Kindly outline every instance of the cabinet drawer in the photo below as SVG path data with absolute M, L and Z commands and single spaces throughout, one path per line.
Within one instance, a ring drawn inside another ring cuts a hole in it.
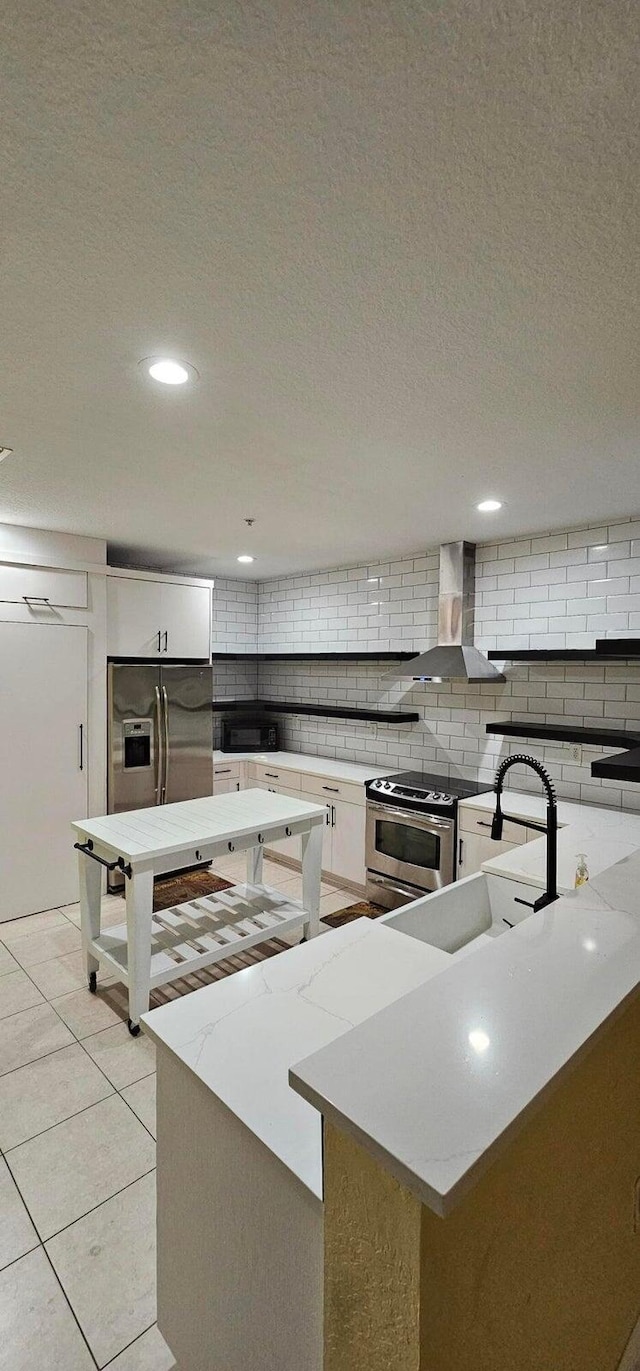
M 345 782 L 319 776 L 312 776 L 308 774 L 305 777 L 305 790 L 310 793 L 321 798 L 326 801 L 334 801 L 339 799 L 354 804 L 365 805 L 365 793 L 364 786 L 355 783 Z
M 268 785 L 278 786 L 282 788 L 283 793 L 300 790 L 302 779 L 300 773 L 290 771 L 274 765 L 255 763 L 249 763 L 249 776 L 253 779 Z
M 46 609 L 47 605 L 74 608 L 86 608 L 88 602 L 86 573 L 4 564 L 0 568 L 0 602 L 32 604 L 33 609 Z
M 461 832 L 474 833 L 490 838 L 492 816 L 491 811 L 473 809 L 460 805 L 458 812 L 458 827 Z M 528 840 L 525 828 L 505 820 L 503 826 L 503 841 L 519 846 Z
M 239 763 L 215 763 L 213 769 L 214 779 L 238 780 L 240 776 L 240 767 Z

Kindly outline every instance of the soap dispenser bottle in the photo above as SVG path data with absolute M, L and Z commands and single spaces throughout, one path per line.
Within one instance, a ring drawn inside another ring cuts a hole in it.
M 575 875 L 575 888 L 579 888 L 589 881 L 589 871 L 587 866 L 585 854 L 581 853 L 578 857 Z

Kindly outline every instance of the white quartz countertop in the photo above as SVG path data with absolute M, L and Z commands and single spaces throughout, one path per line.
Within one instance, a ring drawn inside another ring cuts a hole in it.
M 459 959 L 453 956 L 447 970 L 292 1068 L 289 1080 L 302 1097 L 357 1138 L 393 1174 L 438 1214 L 445 1215 L 471 1186 L 530 1113 L 640 983 L 640 852 L 636 852 L 500 937 L 482 942 L 478 949 Z
M 244 838 L 258 827 L 268 830 L 270 825 L 280 825 L 302 819 L 325 818 L 325 806 L 256 788 L 215 796 L 209 796 L 183 802 L 75 821 L 72 825 L 78 835 L 91 838 L 102 846 L 135 862 L 156 857 L 186 852 L 219 840 Z
M 290 1064 L 324 1046 L 450 965 L 450 955 L 362 918 L 142 1016 L 145 1030 L 156 1042 L 179 1058 L 316 1196 L 322 1198 L 321 1116 L 287 1084 Z
M 558 890 L 566 893 L 574 889 L 578 855 L 584 852 L 591 879 L 640 847 L 640 813 L 558 800 Z M 542 836 L 486 861 L 481 868 L 485 871 L 544 889 L 546 881 L 546 837 Z M 510 815 L 542 822 L 546 821 L 546 801 L 543 795 L 504 790 L 501 803 L 505 818 Z M 495 793 L 488 792 L 461 803 L 465 807 L 493 812 L 495 808 Z
M 216 750 L 213 755 L 214 765 L 239 761 L 251 761 L 293 771 L 305 773 L 364 785 L 367 780 L 392 774 L 398 771 L 398 766 L 383 768 L 355 763 L 340 759 L 334 759 L 311 755 L 282 751 L 233 753 Z

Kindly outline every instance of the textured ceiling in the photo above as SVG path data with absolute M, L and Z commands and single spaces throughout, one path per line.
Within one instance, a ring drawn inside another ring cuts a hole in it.
M 4 0 L 0 37 L 2 289 L 0 441 L 16 449 L 0 468 L 0 519 L 107 537 L 121 559 L 204 572 L 238 572 L 236 553 L 251 549 L 256 576 L 400 553 L 461 535 L 485 539 L 640 510 L 638 295 L 638 51 L 640 8 L 635 0 L 446 0 L 400 4 L 176 0 Z M 200 371 L 200 382 L 185 392 L 145 383 L 137 361 L 162 352 L 185 358 Z M 496 492 L 507 504 L 491 521 L 475 512 L 475 501 Z M 242 517 L 257 518 L 249 535 Z

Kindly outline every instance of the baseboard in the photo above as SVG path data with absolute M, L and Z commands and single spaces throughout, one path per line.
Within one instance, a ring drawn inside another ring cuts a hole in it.
M 618 1367 L 616 1371 L 640 1371 L 640 1317 L 633 1330 L 630 1338 Z
M 357 895 L 362 899 L 366 898 L 366 887 L 324 869 L 321 874 L 323 881 L 345 889 Z M 273 849 L 265 848 L 265 857 L 297 873 L 301 873 L 301 861 L 283 855 Z

